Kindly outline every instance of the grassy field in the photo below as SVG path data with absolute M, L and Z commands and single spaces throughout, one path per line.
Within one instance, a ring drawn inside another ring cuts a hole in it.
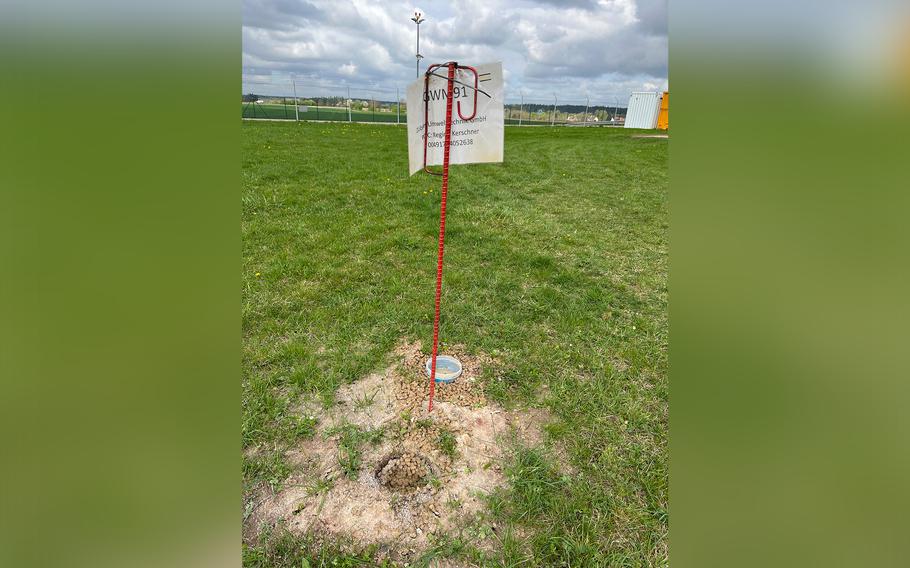
M 511 484 L 490 499 L 487 520 L 501 527 L 495 552 L 475 549 L 471 531 L 452 532 L 431 553 L 489 566 L 666 566 L 668 541 L 668 384 L 667 380 L 668 140 L 632 138 L 628 129 L 507 129 L 504 164 L 453 166 L 448 201 L 442 331 L 443 341 L 497 356 L 502 380 L 485 383 L 486 396 L 509 408 L 544 407 L 552 414 L 542 446 L 516 451 L 503 466 Z M 423 175 L 407 176 L 406 129 L 366 125 L 246 122 L 242 123 L 242 398 L 243 492 L 245 505 L 257 486 L 278 486 L 291 472 L 282 454 L 313 429 L 288 410 L 303 397 L 317 396 L 329 405 L 337 388 L 382 367 L 399 339 L 431 339 L 440 178 Z M 244 548 L 246 566 L 368 566 L 373 552 L 276 533 Z

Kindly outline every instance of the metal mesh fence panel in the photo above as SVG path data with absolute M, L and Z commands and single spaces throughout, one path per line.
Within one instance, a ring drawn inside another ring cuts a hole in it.
M 405 87 L 364 86 L 328 83 L 284 76 L 268 76 L 244 77 L 242 81 L 241 119 L 337 122 L 389 123 L 407 124 L 407 109 L 404 98 Z M 622 126 L 626 110 L 619 98 L 598 100 L 596 96 L 548 97 L 522 93 L 505 93 L 504 120 L 508 126 Z

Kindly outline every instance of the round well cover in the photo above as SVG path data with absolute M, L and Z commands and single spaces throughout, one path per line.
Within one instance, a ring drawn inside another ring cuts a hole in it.
M 436 364 L 436 371 L 435 382 L 440 383 L 448 383 L 452 382 L 460 376 L 462 372 L 462 366 L 459 360 L 453 356 L 445 355 L 437 355 Z M 432 356 L 426 360 L 425 368 L 428 378 L 431 374 L 431 364 Z

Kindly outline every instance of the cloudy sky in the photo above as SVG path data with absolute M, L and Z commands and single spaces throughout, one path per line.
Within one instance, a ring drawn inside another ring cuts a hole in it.
M 424 13 L 426 20 L 421 26 L 421 52 L 425 57 L 422 63 L 453 60 L 465 63 L 504 62 L 506 101 L 517 101 L 523 92 L 526 101 L 551 101 L 555 92 L 561 102 L 582 102 L 589 96 L 592 103 L 612 105 L 618 98 L 624 106 L 631 91 L 667 88 L 667 0 L 475 0 L 406 2 L 363 0 L 243 0 L 243 91 L 264 94 L 291 94 L 289 77 L 296 77 L 298 96 L 344 95 L 348 85 L 354 98 L 372 95 L 393 101 L 396 86 L 403 92 L 415 76 L 416 27 L 410 18 L 416 8 Z

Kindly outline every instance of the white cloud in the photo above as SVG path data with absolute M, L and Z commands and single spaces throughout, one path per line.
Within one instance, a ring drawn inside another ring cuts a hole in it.
M 415 78 L 415 24 L 409 19 L 417 8 L 427 17 L 421 28 L 421 52 L 426 58 L 422 63 L 455 60 L 475 63 L 502 60 L 506 71 L 507 100 L 517 100 L 522 92 L 526 99 L 537 97 L 551 100 L 554 91 L 564 100 L 582 100 L 587 96 L 598 102 L 613 104 L 616 98 L 626 99 L 629 92 L 667 83 L 667 0 L 461 0 L 457 1 L 423 0 L 420 9 L 406 2 L 366 0 L 243 0 L 243 45 L 244 89 L 268 92 L 262 77 L 268 77 L 272 89 L 283 89 L 292 73 L 298 78 L 298 89 L 321 89 L 324 94 L 342 93 L 348 84 L 354 90 L 359 88 L 392 93 Z

